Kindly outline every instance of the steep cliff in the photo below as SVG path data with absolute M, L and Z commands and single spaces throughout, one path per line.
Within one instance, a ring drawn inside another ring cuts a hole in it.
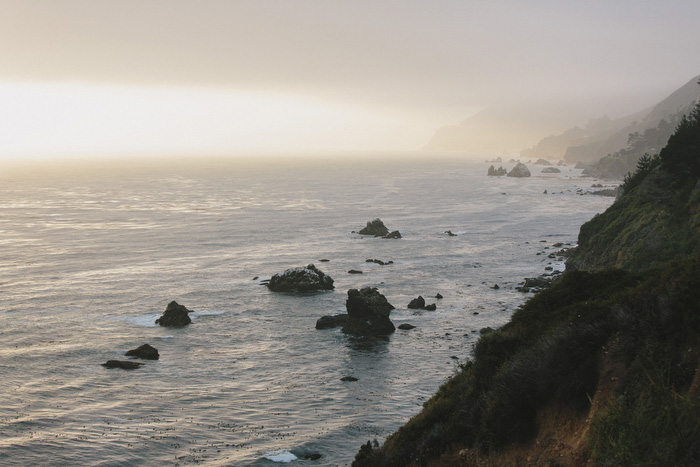
M 471 465 L 487 466 L 556 465 L 699 465 L 700 457 L 700 105 L 683 121 L 658 157 L 643 160 L 637 172 L 626 179 L 624 194 L 605 212 L 581 227 L 580 245 L 561 279 L 525 303 L 501 329 L 483 335 L 475 346 L 473 359 L 439 389 L 419 413 L 378 447 L 368 443 L 358 452 L 354 466 Z

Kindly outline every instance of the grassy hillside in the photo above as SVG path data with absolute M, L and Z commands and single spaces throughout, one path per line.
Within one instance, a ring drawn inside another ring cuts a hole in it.
M 659 157 L 643 160 L 637 172 L 626 180 L 624 194 L 605 212 L 582 227 L 578 249 L 561 279 L 517 310 L 508 324 L 481 337 L 475 347 L 474 357 L 425 404 L 423 410 L 378 447 L 368 443 L 358 452 L 354 466 L 472 465 L 700 465 L 700 249 L 700 106 L 696 106 L 690 116 L 683 119 Z

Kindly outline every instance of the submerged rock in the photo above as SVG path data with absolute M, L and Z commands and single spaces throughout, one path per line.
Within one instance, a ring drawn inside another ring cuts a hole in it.
M 316 323 L 316 329 L 328 329 L 343 326 L 347 323 L 348 318 L 348 314 L 338 314 L 336 315 L 330 315 L 324 316 L 318 319 Z
M 351 376 L 345 376 L 341 378 L 341 381 L 348 382 L 354 382 L 358 381 L 358 378 Z
M 162 316 L 154 322 L 157 324 L 168 327 L 181 327 L 191 323 L 191 319 L 188 314 L 192 311 L 172 300 L 167 306 L 165 311 Z
M 143 344 L 137 348 L 130 350 L 125 353 L 126 356 L 131 356 L 143 359 L 158 360 L 159 356 L 158 350 L 148 344 Z
M 364 335 L 383 335 L 395 332 L 395 327 L 389 319 L 390 311 L 395 308 L 387 301 L 385 296 L 378 292 L 376 288 L 366 287 L 361 289 L 352 289 L 348 290 L 348 297 L 346 304 L 348 315 L 347 323 L 342 327 L 342 332 L 349 334 Z
M 366 227 L 357 232 L 362 235 L 384 236 L 389 234 L 389 230 L 379 218 L 377 218 L 371 221 L 368 221 Z
M 266 285 L 270 290 L 280 292 L 311 292 L 321 290 L 330 290 L 334 288 L 333 279 L 314 266 L 312 263 L 305 267 L 290 268 L 281 273 L 275 274 Z
M 114 368 L 123 369 L 127 370 L 136 369 L 143 365 L 143 363 L 136 362 L 132 361 L 109 360 L 101 365 L 105 367 L 110 369 Z
M 385 262 L 381 260 L 377 259 L 366 259 L 365 263 L 366 262 L 369 263 L 373 263 L 381 265 L 386 265 L 393 264 L 393 262 L 392 260 Z
M 415 328 L 417 326 L 412 325 L 408 323 L 404 323 L 400 325 L 399 324 L 398 329 L 405 330 L 410 330 Z
M 562 171 L 558 168 L 554 167 L 546 167 L 541 170 L 541 173 L 559 173 Z
M 529 170 L 525 164 L 519 162 L 516 165 L 507 175 L 509 177 L 530 177 L 531 175 L 530 171 Z

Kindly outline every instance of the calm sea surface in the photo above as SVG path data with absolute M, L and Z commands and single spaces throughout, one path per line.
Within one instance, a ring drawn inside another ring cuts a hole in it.
M 423 159 L 347 158 L 334 161 L 277 159 L 137 163 L 127 168 L 104 162 L 79 171 L 68 165 L 57 171 L 0 172 L 0 464 L 62 466 L 208 465 L 215 466 L 328 465 L 349 465 L 360 445 L 376 437 L 380 442 L 412 416 L 469 355 L 482 327 L 503 325 L 527 296 L 513 289 L 525 278 L 541 274 L 548 265 L 563 270 L 563 264 L 548 258 L 554 243 L 575 244 L 580 225 L 611 204 L 612 198 L 576 194 L 593 183 L 568 166 L 559 174 L 540 174 L 541 166 L 529 165 L 534 177 L 523 179 L 486 177 L 487 163 L 427 156 Z M 390 316 L 394 324 L 410 323 L 417 327 L 379 340 L 352 338 L 337 330 L 315 330 L 319 316 L 344 312 L 347 289 L 375 285 L 396 308 Z M 303 296 L 273 293 L 259 283 L 277 272 L 313 263 L 335 280 L 335 291 Z M 162 356 L 133 371 L 104 369 L 100 364 L 144 343 L 155 346 Z M 194 310 L 192 325 L 178 330 L 153 324 L 172 299 Z M 351 233 L 378 217 L 405 237 L 399 240 L 372 239 Z M 408 310 L 405 305 L 419 294 L 438 306 L 436 312 Z M 387 266 L 365 262 L 366 258 L 395 262 Z M 314 452 L 323 456 L 317 460 L 303 459 Z M 343 376 L 357 377 L 357 382 L 340 381 Z

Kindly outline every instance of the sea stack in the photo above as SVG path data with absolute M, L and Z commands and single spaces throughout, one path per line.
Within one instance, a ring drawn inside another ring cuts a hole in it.
M 357 232 L 362 235 L 371 235 L 377 237 L 381 237 L 385 236 L 389 234 L 389 230 L 379 218 L 377 218 L 371 221 L 368 221 L 366 227 Z
M 526 177 L 530 177 L 531 175 L 530 171 L 529 170 L 525 164 L 518 162 L 514 168 L 506 175 L 509 177 L 520 177 L 518 178 Z
M 395 308 L 387 301 L 385 296 L 378 292 L 376 288 L 366 287 L 361 289 L 352 289 L 348 290 L 348 297 L 346 304 L 348 315 L 347 323 L 342 327 L 342 332 L 349 334 L 362 335 L 386 335 L 395 332 L 395 326 L 389 319 L 390 311 Z
M 192 311 L 172 300 L 167 306 L 165 311 L 162 316 L 155 321 L 156 324 L 167 327 L 182 327 L 191 323 L 191 319 L 188 314 Z
M 313 292 L 321 290 L 332 290 L 334 287 L 334 280 L 310 263 L 308 266 L 288 269 L 281 273 L 275 274 L 266 285 L 270 290 L 278 292 Z

